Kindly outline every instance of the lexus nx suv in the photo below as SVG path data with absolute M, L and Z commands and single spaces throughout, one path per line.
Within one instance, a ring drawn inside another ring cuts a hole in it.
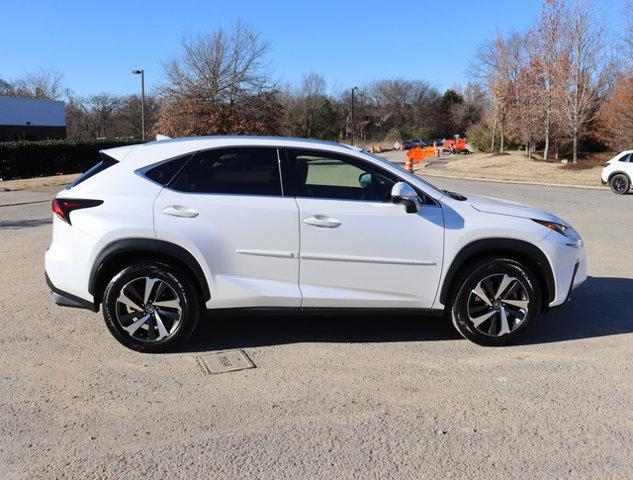
M 46 278 L 56 304 L 102 311 L 107 327 L 119 342 L 132 349 L 149 352 L 171 350 L 191 335 L 203 311 L 234 309 L 270 309 L 326 312 L 361 310 L 445 312 L 461 335 L 481 345 L 504 345 L 514 341 L 542 311 L 564 304 L 573 290 L 586 279 L 586 261 L 581 237 L 568 223 L 554 215 L 518 203 L 442 191 L 384 159 L 349 146 L 303 139 L 235 136 L 168 139 L 101 151 L 101 162 L 74 181 L 53 199 L 53 239 L 45 257 Z
M 628 150 L 620 153 L 604 164 L 604 167 L 602 171 L 601 178 L 603 184 L 608 184 L 613 192 L 620 195 L 627 194 L 631 187 L 631 180 L 633 177 L 633 150 Z

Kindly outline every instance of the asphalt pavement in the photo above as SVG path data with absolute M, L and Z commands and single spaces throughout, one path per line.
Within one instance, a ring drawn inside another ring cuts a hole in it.
M 376 316 L 287 316 L 243 314 L 217 317 L 209 314 L 192 338 L 179 352 L 159 355 L 140 354 L 123 348 L 110 336 L 99 314 L 54 306 L 43 278 L 43 254 L 50 241 L 52 188 L 0 193 L 0 319 L 0 479 L 107 478 L 281 479 L 285 478 L 380 479 L 437 478 L 470 479 L 632 478 L 633 474 L 633 378 L 630 356 L 633 352 L 633 258 L 628 250 L 633 234 L 633 195 L 619 197 L 607 191 L 517 185 L 432 178 L 432 183 L 454 191 L 506 198 L 549 210 L 570 221 L 582 233 L 587 247 L 589 278 L 566 309 L 542 316 L 517 346 L 485 349 L 460 338 L 442 318 L 391 314 Z M 199 356 L 234 348 L 244 349 L 257 368 L 210 375 L 200 367 Z

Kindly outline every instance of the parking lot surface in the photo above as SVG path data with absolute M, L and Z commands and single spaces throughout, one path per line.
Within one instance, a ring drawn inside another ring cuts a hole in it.
M 633 312 L 633 258 L 629 250 L 633 232 L 633 195 L 620 197 L 605 191 L 435 179 L 431 183 L 450 190 L 507 198 L 549 210 L 570 221 L 585 238 L 590 276 L 566 309 L 547 314 L 534 323 L 518 346 L 485 349 L 460 338 L 442 318 L 392 314 L 348 317 L 252 315 L 207 316 L 190 342 L 174 354 L 148 355 L 126 350 L 110 336 L 100 315 L 54 306 L 43 278 L 43 254 L 50 241 L 50 203 L 54 188 L 0 193 L 0 315 L 0 479 L 67 478 L 271 478 L 401 479 L 415 478 L 490 479 L 631 478 L 633 474 Z M 235 348 L 244 349 L 257 368 L 212 375 L 202 369 L 198 356 Z

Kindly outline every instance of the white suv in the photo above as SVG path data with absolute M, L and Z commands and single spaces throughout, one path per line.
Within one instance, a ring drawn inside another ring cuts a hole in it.
M 58 194 L 52 204 L 54 215 L 52 244 L 46 254 L 47 280 L 57 304 L 98 310 L 101 304 L 106 323 L 115 338 L 129 348 L 144 351 L 164 351 L 189 338 L 202 312 L 238 308 L 330 311 L 336 309 L 446 311 L 462 336 L 483 345 L 504 345 L 514 340 L 540 312 L 565 303 L 573 289 L 586 279 L 586 264 L 582 239 L 570 225 L 554 215 L 516 203 L 442 191 L 383 159 L 352 147 L 326 142 L 286 138 L 244 137 L 205 137 L 160 141 L 102 151 L 102 161 Z
M 633 150 L 627 150 L 620 153 L 604 164 L 601 176 L 602 183 L 609 185 L 614 193 L 621 195 L 627 194 L 630 189 L 633 176 Z

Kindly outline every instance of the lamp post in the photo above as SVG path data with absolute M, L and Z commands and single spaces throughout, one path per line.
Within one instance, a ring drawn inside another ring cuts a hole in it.
M 354 97 L 355 91 L 359 88 L 354 86 L 351 90 L 351 143 L 353 147 L 355 143 L 355 125 L 354 104 Z
M 145 104 L 144 81 L 144 70 L 142 69 L 140 70 L 132 70 L 131 73 L 137 75 L 141 74 L 141 117 L 142 141 L 145 141 Z

